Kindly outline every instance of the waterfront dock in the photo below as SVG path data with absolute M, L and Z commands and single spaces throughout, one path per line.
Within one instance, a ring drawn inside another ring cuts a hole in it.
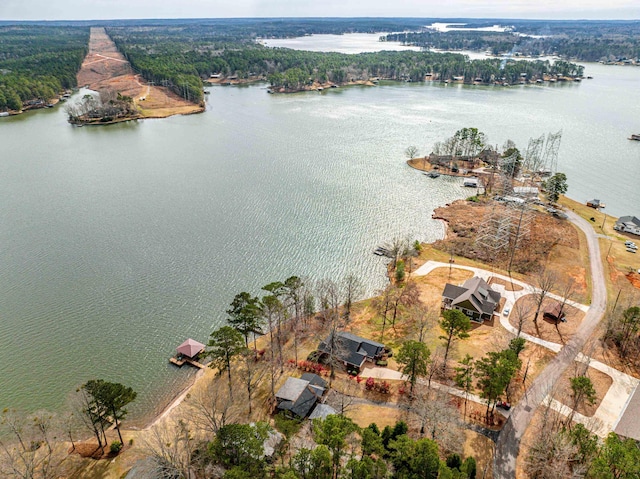
M 205 365 L 197 361 L 200 356 L 205 350 L 204 344 L 189 338 L 176 349 L 177 353 L 176 356 L 169 357 L 169 361 L 176 366 L 181 367 L 185 364 L 191 365 L 200 369 L 205 369 Z
M 199 362 L 193 359 L 189 358 L 183 357 L 179 359 L 176 357 L 171 357 L 169 360 L 171 363 L 179 367 L 181 367 L 185 364 L 189 364 L 200 369 L 205 369 L 206 366 Z

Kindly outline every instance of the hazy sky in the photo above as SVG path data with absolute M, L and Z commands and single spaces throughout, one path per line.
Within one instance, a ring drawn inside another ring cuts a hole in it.
M 0 20 L 25 20 L 155 18 L 267 17 L 355 16 L 459 17 L 574 19 L 640 19 L 640 0 L 411 0 L 322 0 L 318 1 L 302 0 L 0 0 Z

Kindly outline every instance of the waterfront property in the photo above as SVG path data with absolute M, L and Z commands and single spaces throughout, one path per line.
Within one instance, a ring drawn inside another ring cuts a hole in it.
M 447 283 L 442 294 L 442 309 L 447 310 L 452 309 L 456 309 L 462 312 L 466 315 L 473 321 L 481 323 L 486 320 L 490 320 L 500 301 L 501 295 L 497 292 L 491 289 L 489 285 L 481 278 L 476 276 L 467 280 L 462 286 L 458 286 Z
M 594 199 L 586 202 L 586 206 L 590 207 L 595 209 L 604 208 L 604 204 L 601 203 L 599 199 Z
M 307 417 L 316 404 L 323 396 L 327 388 L 327 383 L 318 375 L 311 373 L 304 373 L 301 378 L 288 377 L 284 385 L 275 393 L 277 404 L 276 409 L 283 411 L 290 415 L 302 418 Z
M 334 339 L 332 332 L 326 340 L 321 342 L 317 348 L 320 354 L 320 359 L 326 359 L 330 356 L 339 361 L 350 371 L 360 372 L 366 361 L 374 362 L 381 358 L 386 348 L 383 344 L 363 338 L 348 332 L 337 332 Z
M 613 228 L 618 231 L 631 233 L 636 235 L 640 235 L 640 219 L 634 216 L 623 216 L 618 219 Z
M 177 347 L 176 352 L 176 356 L 170 358 L 170 362 L 180 367 L 187 363 L 199 368 L 202 369 L 206 367 L 197 361 L 205 349 L 205 345 L 190 338 Z

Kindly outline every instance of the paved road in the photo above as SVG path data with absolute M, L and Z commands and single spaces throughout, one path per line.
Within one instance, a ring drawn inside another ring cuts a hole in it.
M 555 383 L 565 370 L 573 361 L 595 329 L 604 314 L 606 307 L 606 286 L 597 235 L 591 225 L 573 212 L 567 211 L 570 220 L 584 232 L 587 239 L 591 269 L 592 283 L 592 303 L 580 327 L 570 342 L 566 344 L 556 356 L 534 381 L 528 390 L 525 399 L 516 405 L 509 419 L 499 435 L 494 456 L 494 479 L 516 479 L 516 461 L 520 446 L 520 441 L 535 412 Z

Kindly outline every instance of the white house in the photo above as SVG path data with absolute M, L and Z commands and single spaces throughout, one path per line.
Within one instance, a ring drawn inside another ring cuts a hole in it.
M 618 231 L 631 233 L 640 236 L 640 219 L 634 216 L 623 216 L 618 220 L 614 226 L 614 229 Z

